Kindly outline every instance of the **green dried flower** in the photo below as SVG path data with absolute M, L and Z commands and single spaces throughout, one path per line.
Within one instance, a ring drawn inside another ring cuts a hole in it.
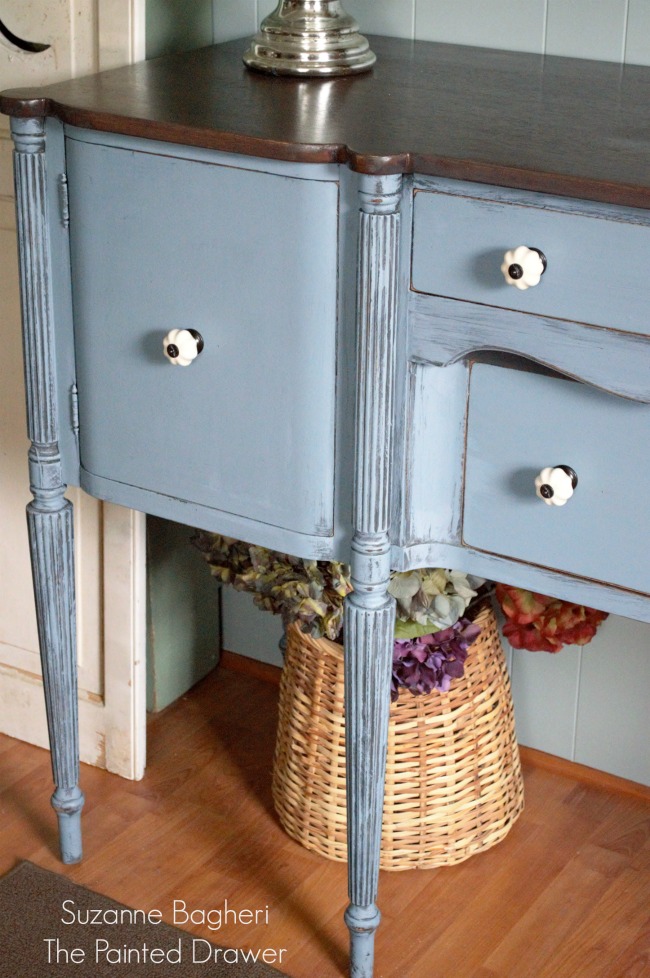
M 349 567 L 343 563 L 301 559 L 215 534 L 200 531 L 192 540 L 203 553 L 212 573 L 220 582 L 230 584 L 238 590 L 252 593 L 254 602 L 260 608 L 282 616 L 285 626 L 293 622 L 300 623 L 301 629 L 315 637 L 326 637 L 336 641 L 342 631 L 344 598 L 352 590 Z
M 439 568 L 425 568 L 407 572 L 395 572 L 391 577 L 388 590 L 397 600 L 397 614 L 395 637 L 399 639 L 413 638 L 451 627 L 460 619 L 483 582 L 458 571 L 452 571 Z

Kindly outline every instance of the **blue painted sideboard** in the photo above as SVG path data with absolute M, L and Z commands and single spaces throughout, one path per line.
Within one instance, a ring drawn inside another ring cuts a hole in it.
M 650 579 L 646 557 L 650 426 L 650 334 L 646 319 L 650 254 L 650 70 L 375 37 L 377 67 L 365 77 L 308 80 L 255 75 L 241 66 L 242 42 L 170 57 L 43 89 L 5 93 L 0 108 L 13 117 L 32 497 L 28 514 L 63 860 L 81 859 L 76 701 L 71 507 L 64 497 L 66 483 L 79 485 L 100 498 L 300 555 L 351 561 L 354 587 L 345 615 L 351 974 L 369 978 L 372 973 L 394 609 L 386 591 L 390 570 L 436 564 L 530 587 L 649 622 Z M 553 505 L 551 483 L 534 479 L 548 467 L 573 484 L 566 506 Z

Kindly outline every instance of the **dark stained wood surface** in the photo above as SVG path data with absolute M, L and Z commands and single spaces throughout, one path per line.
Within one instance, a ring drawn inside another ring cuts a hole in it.
M 0 98 L 1 111 L 18 116 L 53 115 L 73 125 L 270 158 L 307 162 L 342 162 L 365 173 L 418 172 L 650 208 L 650 68 L 376 37 L 371 41 L 378 58 L 375 69 L 364 75 L 329 80 L 274 77 L 248 71 L 240 60 L 247 41 L 237 41 L 181 55 L 175 55 L 39 89 L 13 91 Z

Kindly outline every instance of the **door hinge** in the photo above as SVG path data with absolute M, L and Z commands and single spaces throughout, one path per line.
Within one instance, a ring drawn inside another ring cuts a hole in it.
M 79 416 L 78 389 L 76 383 L 73 384 L 70 390 L 71 412 L 71 424 L 74 435 L 78 438 L 79 430 Z
M 66 173 L 60 173 L 58 180 L 60 215 L 61 223 L 64 228 L 69 228 L 70 219 L 68 182 Z

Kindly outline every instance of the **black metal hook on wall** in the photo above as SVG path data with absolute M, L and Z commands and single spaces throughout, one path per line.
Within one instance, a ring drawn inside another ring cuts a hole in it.
M 49 49 L 50 45 L 24 40 L 13 33 L 4 23 L 0 18 L 0 34 L 13 45 L 24 51 L 31 53 L 39 53 Z

